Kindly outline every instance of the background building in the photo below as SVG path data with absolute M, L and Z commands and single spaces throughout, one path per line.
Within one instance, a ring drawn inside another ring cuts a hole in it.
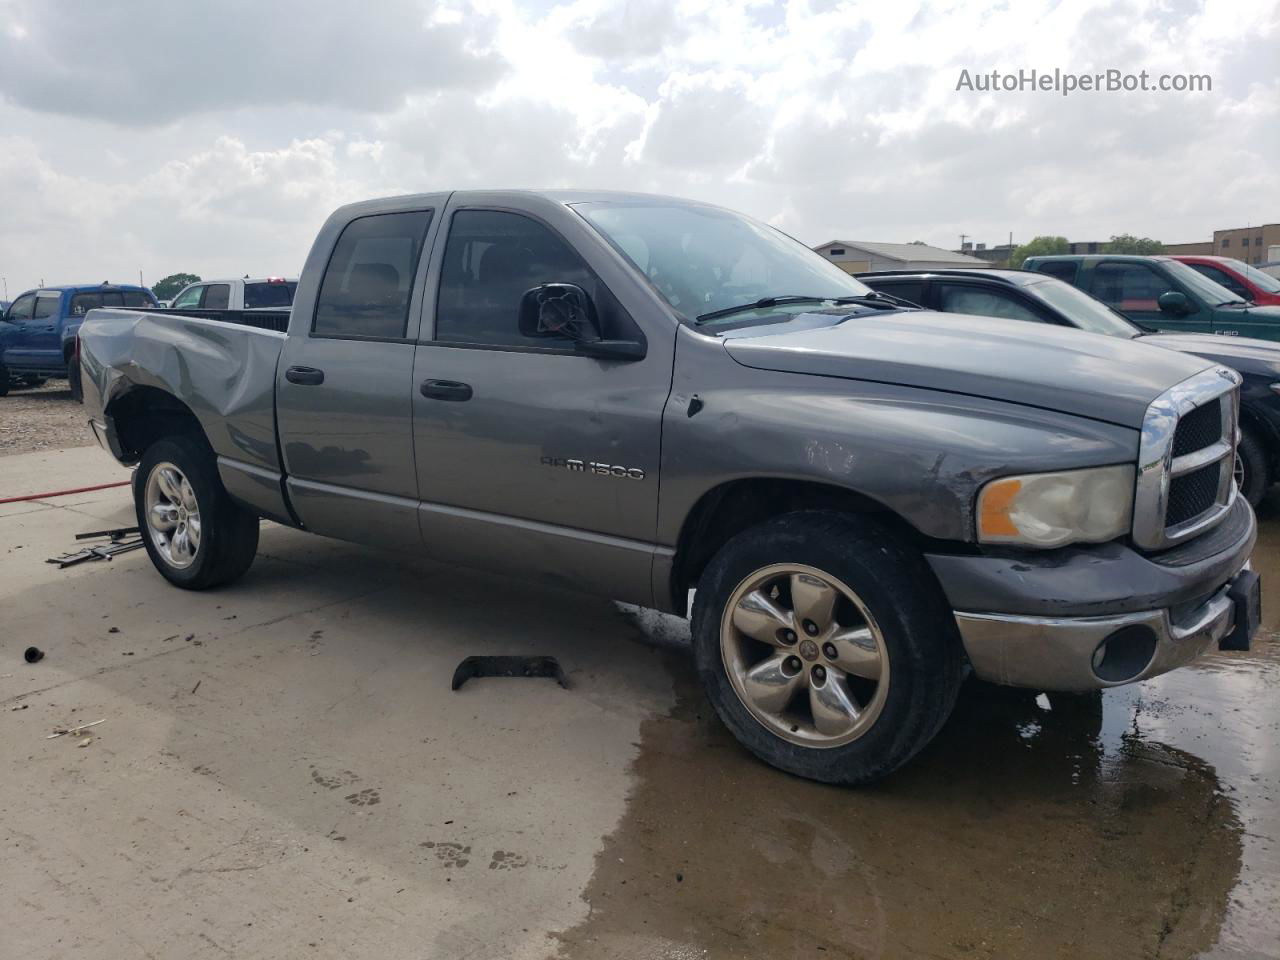
M 1186 243 L 1165 244 L 1163 249 L 1165 254 L 1174 255 L 1196 255 L 1200 256 L 1215 255 L 1214 245 L 1212 241 Z
M 1250 264 L 1260 264 L 1268 261 L 1268 247 L 1280 244 L 1280 222 L 1252 227 L 1214 230 L 1211 254 L 1215 255 L 1235 258 Z
M 991 264 L 983 259 L 924 244 L 850 241 L 833 241 L 812 248 L 849 273 L 882 270 L 944 269 L 963 267 L 987 267 Z

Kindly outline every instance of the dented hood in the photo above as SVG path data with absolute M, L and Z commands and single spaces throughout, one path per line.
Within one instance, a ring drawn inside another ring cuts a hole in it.
M 759 369 L 898 384 L 1001 400 L 1132 427 L 1140 427 L 1149 403 L 1165 390 L 1211 365 L 1202 359 L 1134 341 L 1023 321 L 921 311 L 841 317 L 818 313 L 801 315 L 788 322 L 729 330 L 724 336 L 726 349 L 736 362 Z

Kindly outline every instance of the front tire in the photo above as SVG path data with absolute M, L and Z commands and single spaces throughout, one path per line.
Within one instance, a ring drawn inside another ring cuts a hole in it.
M 257 551 L 259 519 L 239 506 L 229 498 L 217 473 L 214 455 L 203 442 L 189 436 L 174 436 L 157 442 L 146 450 L 134 474 L 133 489 L 137 519 L 146 550 L 157 570 L 170 582 L 185 589 L 201 590 L 229 583 L 246 573 Z
M 1235 466 L 1235 479 L 1241 493 L 1255 510 L 1270 487 L 1272 480 L 1268 452 L 1257 432 L 1249 427 L 1242 427 L 1240 441 L 1237 448 L 1237 458 Z
M 961 645 L 951 612 L 924 559 L 871 518 L 816 511 L 783 515 L 735 536 L 715 555 L 700 579 L 691 620 L 695 659 L 708 698 L 727 727 L 755 756 L 784 771 L 827 783 L 860 785 L 882 778 L 908 761 L 935 736 L 953 708 L 962 677 Z
M 7 396 L 10 388 L 10 372 L 6 365 L 0 363 L 0 398 Z

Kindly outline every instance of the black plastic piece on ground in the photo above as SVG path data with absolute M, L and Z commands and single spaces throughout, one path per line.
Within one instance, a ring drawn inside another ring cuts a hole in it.
M 1219 649 L 1225 651 L 1249 651 L 1252 637 L 1259 627 L 1261 618 L 1260 576 L 1254 570 L 1242 570 L 1232 582 L 1228 595 L 1235 605 L 1235 624 L 1231 632 L 1222 638 L 1219 643 Z
M 24 652 L 24 659 L 29 664 L 33 664 L 38 662 L 44 658 L 44 652 L 35 646 L 30 646 Z
M 135 526 L 129 527 L 81 533 L 75 535 L 75 540 L 82 540 L 101 537 L 106 537 L 113 541 L 117 541 L 128 535 L 140 533 L 140 528 Z
M 469 656 L 462 661 L 455 670 L 450 688 L 456 691 L 469 679 L 477 677 L 542 677 L 555 679 L 562 688 L 569 689 L 569 683 L 566 675 L 555 658 L 548 656 Z

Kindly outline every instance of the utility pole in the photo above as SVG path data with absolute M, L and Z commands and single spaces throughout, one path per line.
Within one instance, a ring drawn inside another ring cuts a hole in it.
M 959 235 L 960 239 L 960 249 L 963 251 L 965 248 L 965 243 L 969 236 L 969 235 L 962 233 Z
M 139 287 L 145 287 L 143 280 L 143 273 L 140 267 L 138 271 L 139 281 Z

